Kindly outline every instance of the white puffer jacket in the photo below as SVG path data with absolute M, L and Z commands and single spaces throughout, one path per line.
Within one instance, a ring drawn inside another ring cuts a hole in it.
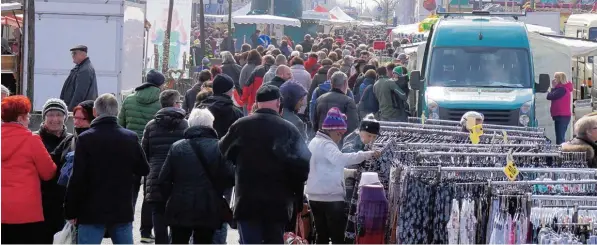
M 369 151 L 365 152 L 361 151 L 354 153 L 345 153 L 341 152 L 337 144 L 327 135 L 318 131 L 316 136 L 310 143 L 308 147 L 312 155 L 310 161 L 310 170 L 305 191 L 309 200 L 316 201 L 325 201 L 329 202 L 338 201 L 344 201 L 345 192 L 344 183 L 344 167 L 357 164 L 373 157 L 374 151 Z

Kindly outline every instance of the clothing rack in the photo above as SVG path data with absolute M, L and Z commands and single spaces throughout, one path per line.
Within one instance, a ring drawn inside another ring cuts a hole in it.
M 411 127 L 422 128 L 435 129 L 446 130 L 461 131 L 461 125 L 455 126 L 442 125 L 430 124 L 420 124 L 412 123 L 398 122 L 382 121 L 378 122 L 383 126 L 394 126 Z M 496 133 L 500 133 L 504 130 L 509 134 L 514 134 L 527 135 L 539 137 L 544 137 L 545 133 L 542 131 L 529 131 L 514 129 L 506 129 L 486 128 L 484 123 L 483 130 L 488 134 Z
M 532 200 L 552 200 L 573 201 L 586 201 L 597 202 L 597 196 L 570 196 L 550 195 L 532 195 Z
M 452 167 L 430 166 L 415 166 L 408 168 L 415 170 L 437 170 L 441 172 L 444 171 L 472 172 L 501 172 L 505 169 L 501 167 Z M 594 174 L 597 178 L 597 169 L 589 169 L 567 168 L 518 168 L 519 172 L 540 173 L 563 173 L 586 174 Z
M 429 133 L 447 135 L 452 135 L 457 136 L 468 137 L 470 133 L 462 132 L 450 131 L 431 129 L 412 128 L 408 127 L 381 126 L 382 131 L 381 132 L 383 136 L 384 131 L 391 131 L 410 132 Z M 544 142 L 547 140 L 544 138 L 533 137 L 515 136 L 509 136 L 508 138 L 511 140 L 518 140 L 531 141 Z M 480 138 L 495 138 L 495 137 L 499 138 L 503 135 L 493 134 L 489 135 L 484 133 Z
M 490 124 L 483 124 L 484 128 L 501 129 L 511 130 L 532 131 L 541 132 L 545 132 L 544 128 L 531 127 L 515 126 L 504 125 Z M 446 125 L 460 125 L 459 121 L 444 120 L 438 119 L 426 119 L 424 124 Z M 422 119 L 423 118 L 415 117 L 409 117 L 407 122 L 417 123 L 421 123 Z
M 508 155 L 508 153 L 485 152 L 421 152 L 417 154 L 420 156 L 440 156 L 438 155 L 445 156 L 501 156 L 503 157 Z M 563 154 L 558 152 L 552 153 L 540 153 L 518 152 L 513 152 L 511 156 L 530 157 L 558 157 Z

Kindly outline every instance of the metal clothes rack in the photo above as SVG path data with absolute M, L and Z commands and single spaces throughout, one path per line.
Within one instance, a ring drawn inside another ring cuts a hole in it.
M 421 152 L 417 154 L 420 156 L 440 156 L 438 155 L 445 156 L 501 156 L 503 157 L 508 155 L 508 153 L 485 152 Z M 520 152 L 513 152 L 511 156 L 530 157 L 558 157 L 563 154 L 559 152 L 549 153 L 542 153 Z
M 490 124 L 483 124 L 484 130 L 485 128 L 498 129 L 515 130 L 528 131 L 545 132 L 544 128 L 531 127 L 515 126 L 502 125 Z M 426 119 L 424 124 L 446 125 L 460 125 L 460 121 L 455 121 L 436 119 Z M 421 123 L 421 118 L 417 117 L 410 117 L 409 116 L 408 121 L 414 123 Z
M 437 170 L 441 172 L 444 171 L 473 172 L 501 172 L 505 168 L 499 167 L 451 167 L 429 166 L 414 166 L 408 168 L 418 170 Z M 597 169 L 589 169 L 567 168 L 518 168 L 519 172 L 540 173 L 563 173 L 586 174 L 594 174 L 597 178 Z
M 381 126 L 382 131 L 381 132 L 382 136 L 384 135 L 384 131 L 388 131 L 411 132 L 415 132 L 431 134 L 453 135 L 456 136 L 468 137 L 470 133 L 462 132 L 450 131 L 431 129 L 414 128 L 408 127 Z M 537 142 L 546 142 L 545 138 L 532 137 L 516 136 L 509 136 L 508 138 L 511 140 L 536 141 Z M 486 139 L 491 138 L 495 138 L 499 139 L 502 135 L 494 134 L 488 135 L 490 134 L 484 134 L 480 137 Z
M 379 121 L 382 126 L 392 126 L 420 128 L 431 129 L 450 130 L 454 131 L 458 131 L 462 128 L 460 126 L 452 125 L 423 124 L 408 123 L 402 122 Z M 483 130 L 488 134 L 499 133 L 501 134 L 503 130 L 510 134 L 519 134 L 540 137 L 544 137 L 545 133 L 541 131 L 529 131 L 514 129 L 506 129 L 486 128 L 484 123 L 484 126 Z

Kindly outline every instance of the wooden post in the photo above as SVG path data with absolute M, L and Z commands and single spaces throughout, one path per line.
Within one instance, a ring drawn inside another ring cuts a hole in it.
M 24 69 L 27 69 L 27 90 L 26 94 L 30 101 L 33 106 L 34 102 L 34 83 L 35 47 L 35 0 L 27 0 L 26 2 L 27 20 L 26 24 L 27 32 L 27 51 L 28 49 L 26 60 L 27 58 L 27 67 Z M 20 45 L 23 45 L 24 41 L 24 35 L 21 35 L 21 39 L 22 41 Z M 21 87 L 22 85 L 22 74 L 21 76 Z
M 169 68 L 169 61 L 170 51 L 169 53 L 170 45 L 171 28 L 172 18 L 174 0 L 169 0 L 169 5 L 167 21 L 167 26 L 164 35 L 163 47 L 162 62 L 162 73 L 166 74 L 168 72 Z

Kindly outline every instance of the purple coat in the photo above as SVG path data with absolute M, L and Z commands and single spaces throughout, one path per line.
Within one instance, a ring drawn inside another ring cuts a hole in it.
M 572 116 L 571 109 L 571 99 L 573 88 L 573 83 L 569 82 L 565 84 L 559 84 L 554 87 L 547 95 L 547 100 L 552 100 L 550 111 L 552 117 L 557 116 Z

